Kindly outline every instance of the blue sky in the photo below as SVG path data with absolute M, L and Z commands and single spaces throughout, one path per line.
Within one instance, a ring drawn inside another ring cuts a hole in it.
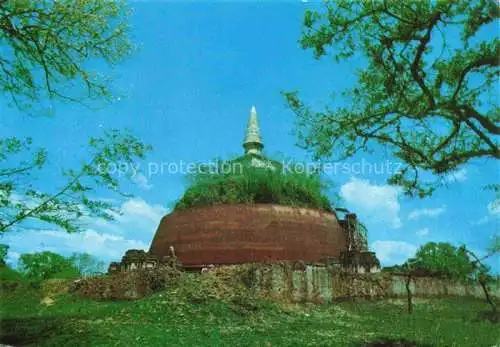
M 49 190 L 60 184 L 60 169 L 76 166 L 87 157 L 86 144 L 89 136 L 98 136 L 104 129 L 127 128 L 143 141 L 152 145 L 154 150 L 141 165 L 143 169 L 152 164 L 206 161 L 218 156 L 227 157 L 242 153 L 241 144 L 251 105 L 256 105 L 266 152 L 272 156 L 280 153 L 299 161 L 308 161 L 308 154 L 295 146 L 294 116 L 286 107 L 280 91 L 297 89 L 309 104 L 319 107 L 325 104 L 332 92 L 338 93 L 356 83 L 355 70 L 364 65 L 360 59 L 336 65 L 332 59 L 314 60 L 310 51 L 302 51 L 297 41 L 300 35 L 303 11 L 312 4 L 300 1 L 196 3 L 142 2 L 133 2 L 132 39 L 138 46 L 137 52 L 123 63 L 111 70 L 104 68 L 115 80 L 115 89 L 120 95 L 111 104 L 97 110 L 90 110 L 79 105 L 52 103 L 53 116 L 32 116 L 7 106 L 5 100 L 1 100 L 2 119 L 0 129 L 2 135 L 31 136 L 37 146 L 45 147 L 49 154 L 49 164 L 37 177 L 36 186 Z M 370 245 L 385 265 L 401 262 L 413 254 L 418 246 L 429 241 L 465 242 L 474 251 L 483 252 L 499 229 L 500 210 L 492 205 L 494 194 L 481 188 L 486 184 L 498 181 L 497 164 L 492 162 L 478 161 L 463 167 L 452 177 L 445 178 L 448 183 L 430 198 L 420 200 L 403 197 L 396 187 L 386 186 L 387 175 L 340 173 L 329 177 L 334 181 L 346 207 L 358 214 L 368 227 Z M 149 175 L 146 171 L 130 188 L 135 198 L 120 201 L 124 214 L 113 223 L 88 219 L 88 228 L 83 234 L 69 235 L 57 230 L 27 230 L 5 234 L 0 242 L 11 245 L 10 259 L 13 263 L 21 253 L 48 250 L 68 254 L 75 251 L 89 252 L 107 261 L 118 260 L 127 248 L 148 248 L 159 220 L 182 194 L 186 181 L 181 174 L 161 174 Z M 392 158 L 388 155 L 370 156 L 361 154 L 349 162 L 382 163 Z M 499 270 L 498 258 L 488 262 Z

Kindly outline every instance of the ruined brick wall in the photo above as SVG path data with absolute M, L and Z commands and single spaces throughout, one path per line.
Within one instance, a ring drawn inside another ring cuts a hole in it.
M 221 205 L 178 211 L 164 217 L 157 230 L 150 249 L 150 253 L 160 258 L 168 254 L 169 246 L 173 246 L 177 257 L 185 267 L 194 267 L 212 264 L 235 264 L 249 262 L 261 262 L 287 260 L 302 260 L 308 262 L 316 262 L 328 258 L 339 258 L 340 252 L 346 249 L 346 237 L 344 231 L 333 214 L 310 209 L 296 208 L 286 206 L 258 204 L 260 205 Z
M 252 285 L 262 297 L 295 302 L 306 302 L 319 303 L 358 298 L 369 299 L 404 298 L 407 296 L 404 277 L 388 273 L 380 273 L 364 274 L 350 273 L 338 268 L 321 266 L 307 265 L 300 269 L 292 262 L 282 262 L 270 264 L 252 264 L 253 268 L 247 266 L 245 270 L 254 272 L 253 278 L 255 279 Z M 480 285 L 476 284 L 466 284 L 449 280 L 429 277 L 415 277 L 411 284 L 411 289 L 414 297 L 427 298 L 435 297 L 440 298 L 453 296 L 464 297 L 472 297 L 484 299 L 484 294 Z M 490 283 L 490 294 L 495 298 L 500 299 L 500 283 Z M 239 266 L 215 268 L 214 273 L 220 272 L 239 271 Z
M 79 295 L 96 299 L 115 300 L 126 300 L 142 298 L 169 287 L 180 286 L 181 292 L 189 293 L 189 299 L 199 302 L 212 298 L 227 300 L 255 297 L 288 302 L 300 302 L 321 303 L 355 299 L 360 298 L 373 300 L 406 297 L 405 277 L 385 272 L 367 274 L 351 273 L 335 266 L 322 266 L 307 264 L 301 261 L 283 261 L 281 262 L 244 264 L 216 266 L 201 272 L 196 276 L 181 271 L 176 267 L 165 266 L 155 269 L 116 273 L 111 275 L 92 277 L 73 281 L 47 282 L 42 289 L 46 294 L 62 293 L 68 290 Z M 415 277 L 411 284 L 411 290 L 414 297 L 425 298 L 441 298 L 450 296 L 484 298 L 481 286 L 477 284 L 466 284 L 443 279 L 428 277 Z M 500 300 L 500 283 L 489 283 L 491 296 Z

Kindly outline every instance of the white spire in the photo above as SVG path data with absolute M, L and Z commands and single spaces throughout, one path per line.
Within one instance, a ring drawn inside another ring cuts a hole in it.
M 246 134 L 243 144 L 245 150 L 245 154 L 253 153 L 257 154 L 261 154 L 261 151 L 264 146 L 261 139 L 260 135 L 260 131 L 257 118 L 257 114 L 255 106 L 252 106 L 250 112 L 250 116 L 247 127 Z

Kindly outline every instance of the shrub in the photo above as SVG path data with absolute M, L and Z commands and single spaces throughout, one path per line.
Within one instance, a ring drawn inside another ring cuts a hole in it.
M 37 281 L 52 279 L 75 279 L 81 277 L 85 277 L 97 275 L 103 273 L 105 269 L 104 263 L 88 253 L 74 253 L 68 257 L 55 253 L 46 251 L 44 252 L 25 254 L 21 255 L 19 263 L 20 270 L 28 280 Z
M 9 246 L 5 244 L 0 244 L 0 266 L 1 266 L 6 264 L 6 260 L 8 252 Z
M 241 170 L 224 170 L 223 167 L 230 167 L 229 162 L 219 161 L 216 168 L 212 170 L 200 167 L 196 174 L 190 176 L 191 185 L 186 191 L 184 195 L 175 205 L 174 210 L 180 210 L 189 208 L 215 205 L 220 204 L 275 204 L 318 209 L 329 212 L 333 211 L 332 205 L 324 192 L 328 187 L 318 174 L 299 173 L 294 170 L 287 172 L 277 168 L 273 170 L 267 168 L 253 167 L 247 163 Z
M 78 269 L 75 268 L 71 260 L 61 255 L 48 251 L 43 252 L 22 254 L 19 261 L 19 266 L 21 271 L 28 280 L 36 281 L 40 281 L 48 279 L 55 278 L 54 276 L 65 276 L 78 274 Z
M 464 247 L 456 247 L 450 243 L 442 242 L 437 243 L 433 242 L 428 242 L 417 250 L 415 258 L 412 260 L 414 268 L 426 270 L 438 276 L 462 280 L 469 280 L 474 278 L 475 274 L 475 268 Z

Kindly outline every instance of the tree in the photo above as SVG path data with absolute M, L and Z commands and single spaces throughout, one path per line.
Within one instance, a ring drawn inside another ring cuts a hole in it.
M 73 255 L 69 257 L 69 259 L 73 265 L 78 271 L 80 275 L 85 277 L 95 275 L 101 274 L 105 272 L 105 266 L 104 262 L 99 260 L 90 254 L 86 253 L 73 253 Z
M 78 269 L 75 268 L 71 260 L 63 256 L 53 252 L 45 251 L 46 252 L 23 254 L 21 255 L 19 261 L 19 268 L 20 270 L 28 280 L 40 281 L 55 278 L 73 278 L 79 276 Z
M 324 11 L 305 11 L 304 30 L 300 43 L 304 49 L 313 49 L 316 59 L 332 54 L 338 62 L 354 56 L 364 58 L 367 65 L 357 72 L 358 80 L 355 87 L 345 92 L 346 106 L 329 108 L 320 112 L 312 111 L 299 97 L 297 92 L 284 93 L 288 104 L 297 115 L 300 144 L 313 152 L 316 158 L 338 156 L 342 159 L 352 156 L 360 151 L 371 151 L 379 145 L 387 148 L 406 165 L 389 179 L 390 183 L 402 186 L 406 194 L 424 196 L 431 194 L 440 183 L 440 177 L 454 171 L 462 165 L 478 158 L 500 158 L 498 139 L 500 117 L 496 85 L 498 81 L 500 45 L 495 35 L 479 35 L 480 31 L 497 23 L 500 11 L 496 2 L 488 0 L 427 1 L 396 1 L 390 0 L 353 2 L 348 0 L 326 1 Z M 421 178 L 423 172 L 435 174 L 436 180 L 425 182 Z M 460 34 L 459 43 L 451 39 L 454 33 Z
M 485 295 L 486 301 L 490 305 L 493 315 L 496 316 L 497 312 L 497 307 L 494 300 L 490 294 L 489 291 L 488 283 L 494 279 L 490 274 L 490 269 L 488 266 L 484 265 L 482 261 L 494 254 L 498 252 L 498 250 L 493 251 L 493 253 L 490 253 L 481 259 L 473 252 L 469 250 L 466 250 L 467 254 L 471 256 L 474 260 L 472 264 L 474 268 L 477 272 L 477 279 L 481 286 Z
M 103 1 L 97 0 L 33 0 L 11 1 L 0 0 L 0 38 L 3 49 L 0 55 L 0 90 L 8 95 L 17 107 L 22 109 L 48 97 L 73 102 L 81 102 L 88 99 L 105 99 L 111 96 L 107 79 L 89 69 L 89 63 L 102 60 L 112 65 L 126 57 L 131 52 L 131 44 L 126 36 L 127 26 L 127 8 L 124 1 L 118 0 Z M 112 220 L 116 209 L 113 204 L 90 196 L 104 188 L 121 194 L 119 181 L 107 171 L 108 166 L 116 164 L 131 166 L 136 159 L 141 159 L 151 149 L 129 133 L 114 130 L 106 132 L 101 138 L 89 139 L 90 155 L 80 168 L 64 171 L 65 181 L 62 185 L 49 191 L 39 189 L 29 180 L 46 164 L 47 152 L 43 149 L 33 149 L 31 138 L 22 139 L 17 137 L 0 138 L 0 233 L 20 227 L 31 221 L 36 220 L 58 226 L 69 232 L 80 231 L 79 222 L 85 217 L 99 217 Z M 79 95 L 78 86 L 85 87 L 85 95 Z
M 413 268 L 426 270 L 434 274 L 453 279 L 466 280 L 472 280 L 474 277 L 474 273 L 475 269 L 465 246 L 456 247 L 449 243 L 443 242 L 438 243 L 430 242 L 422 246 L 417 250 L 415 258 L 412 260 Z
M 21 108 L 31 106 L 33 102 L 41 100 L 46 97 L 81 102 L 88 99 L 93 100 L 111 97 L 107 78 L 89 68 L 88 62 L 103 61 L 112 65 L 129 55 L 132 46 L 126 35 L 128 25 L 126 20 L 128 11 L 124 1 L 120 0 L 26 0 L 12 1 L 0 0 L 0 40 L 2 47 L 0 58 L 0 91 L 8 94 L 15 105 Z M 82 95 L 81 85 L 85 88 Z
M 410 258 L 401 266 L 395 267 L 399 270 L 403 270 L 406 276 L 405 286 L 407 293 L 407 310 L 410 315 L 413 311 L 413 297 L 410 286 L 412 281 L 417 274 L 422 274 L 447 278 L 451 279 L 464 281 L 471 280 L 474 272 L 475 268 L 468 255 L 466 248 L 462 246 L 458 248 L 449 243 L 441 243 L 429 242 L 418 249 L 414 258 Z
M 104 263 L 88 253 L 74 253 L 68 257 L 49 251 L 43 252 L 22 254 L 19 260 L 19 269 L 28 280 L 33 280 L 38 281 L 55 278 L 61 279 L 74 278 L 99 274 L 104 272 Z
M 494 255 L 495 254 L 500 253 L 500 235 L 494 235 L 490 246 L 487 248 L 488 254 Z
M 406 277 L 405 288 L 407 292 L 407 310 L 408 314 L 412 314 L 413 312 L 413 298 L 411 290 L 411 282 L 413 278 L 413 266 L 412 261 L 408 261 L 407 263 L 406 261 Z
M 4 244 L 0 244 L 0 267 L 6 265 L 6 258 L 8 254 L 8 252 L 9 246 Z
M 483 263 L 484 260 L 500 251 L 496 248 L 496 239 L 494 245 L 484 257 L 480 258 L 473 252 L 468 249 L 463 245 L 456 247 L 449 243 L 440 243 L 430 242 L 420 247 L 417 251 L 415 257 L 408 260 L 402 267 L 406 270 L 407 278 L 406 286 L 408 295 L 408 311 L 410 314 L 412 310 L 411 295 L 409 284 L 415 274 L 423 272 L 459 281 L 477 281 L 481 286 L 485 295 L 485 299 L 490 306 L 493 314 L 496 315 L 497 309 L 496 305 L 489 291 L 488 283 L 494 279 L 490 274 L 490 268 Z
M 129 169 L 125 176 L 132 179 L 134 172 L 132 168 L 136 159 L 143 159 L 151 147 L 142 143 L 136 138 L 128 133 L 123 133 L 116 131 L 107 131 L 102 138 L 89 138 L 90 156 L 78 170 L 63 170 L 66 181 L 60 186 L 50 191 L 43 191 L 35 187 L 33 182 L 26 182 L 45 162 L 45 155 L 38 152 L 31 161 L 13 162 L 13 156 L 27 149 L 26 144 L 14 138 L 0 140 L 0 162 L 7 162 L 0 171 L 0 234 L 9 230 L 26 226 L 34 226 L 28 222 L 36 221 L 57 226 L 69 232 L 81 231 L 81 219 L 92 217 L 103 218 L 107 220 L 113 220 L 118 211 L 114 202 L 91 197 L 104 189 L 123 196 L 128 196 L 120 190 L 121 186 L 118 176 L 114 176 L 110 166 L 119 164 Z

